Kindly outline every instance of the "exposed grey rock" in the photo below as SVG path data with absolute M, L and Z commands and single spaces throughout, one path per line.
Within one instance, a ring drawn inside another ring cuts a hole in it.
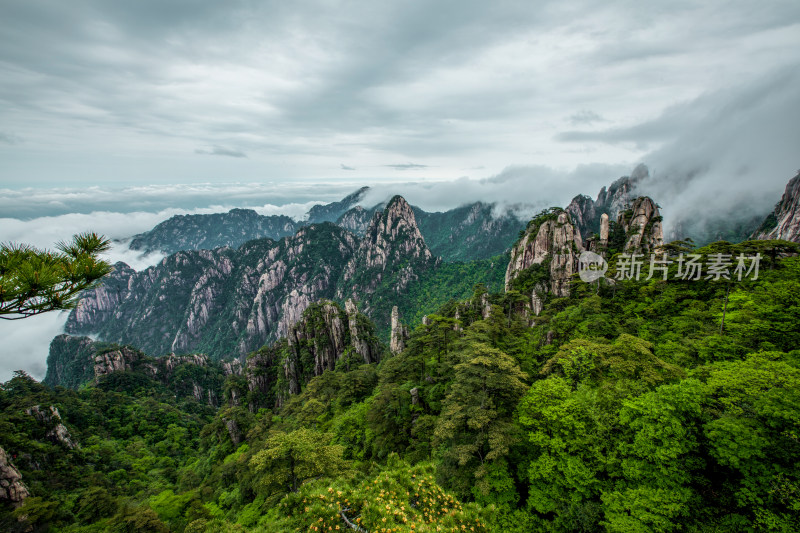
M 235 419 L 222 418 L 234 446 L 236 447 L 240 444 L 241 440 L 241 431 Z
M 412 405 L 418 405 L 419 403 L 419 389 L 416 387 L 412 388 L 409 392 L 410 393 L 412 400 Z
M 345 304 L 345 309 L 348 319 L 348 324 L 350 335 L 350 341 L 358 354 L 361 355 L 365 363 L 370 363 L 377 362 L 379 358 L 375 346 L 364 338 L 365 333 L 360 331 L 358 326 L 359 316 L 358 310 L 356 304 L 352 299 L 348 298 Z
M 800 242 L 800 171 L 796 176 L 789 181 L 780 201 L 758 230 L 753 234 L 751 238 L 766 240 L 779 239 L 796 242 Z
M 19 471 L 12 463 L 4 449 L 0 446 L 0 502 L 9 502 L 15 507 L 20 506 L 25 499 L 31 495 L 21 480 L 22 476 Z
M 539 316 L 543 308 L 545 299 L 548 291 L 548 287 L 544 284 L 539 283 L 534 286 L 532 290 L 531 299 L 531 309 L 534 315 Z
M 481 315 L 484 320 L 486 320 L 490 317 L 491 313 L 491 305 L 489 301 L 489 297 L 488 293 L 484 292 L 481 296 Z
M 599 241 L 600 246 L 604 248 L 608 246 L 609 232 L 609 217 L 607 213 L 602 213 L 601 217 Z
M 44 426 L 48 429 L 44 435 L 53 442 L 61 445 L 68 449 L 74 449 L 79 447 L 78 443 L 73 440 L 68 430 L 63 423 L 58 410 L 55 406 L 49 406 L 49 409 L 42 409 L 38 404 L 26 409 L 26 413 L 32 416 Z
M 102 308 L 107 299 L 102 291 L 94 290 L 85 292 L 78 310 L 70 314 L 66 328 L 69 333 L 94 334 L 105 341 L 134 345 L 149 353 L 190 352 L 209 345 L 213 347 L 212 358 L 219 359 L 244 355 L 287 334 L 289 326 L 298 320 L 305 308 L 313 302 L 334 296 L 342 270 L 355 251 L 359 241 L 353 234 L 330 224 L 306 226 L 292 237 L 276 242 L 270 240 L 250 241 L 235 251 L 228 248 L 180 252 L 163 260 L 159 265 L 131 275 L 124 290 L 119 292 L 113 311 L 106 313 L 87 313 L 80 310 Z
M 573 273 L 577 272 L 577 261 L 579 253 L 583 250 L 582 240 L 574 225 L 570 221 L 566 212 L 562 211 L 557 214 L 557 220 L 547 220 L 537 227 L 529 228 L 512 251 L 510 261 L 506 271 L 505 280 L 506 291 L 510 290 L 512 282 L 521 272 L 536 264 L 540 264 L 549 257 L 550 286 L 548 291 L 559 298 L 570 295 L 569 282 Z
M 221 391 L 221 381 L 213 368 L 214 364 L 206 354 L 187 354 L 177 355 L 172 353 L 160 358 L 153 358 L 129 346 L 115 347 L 89 339 L 61 335 L 52 340 L 48 362 L 48 371 L 45 381 L 49 386 L 62 386 L 76 389 L 87 383 L 97 384 L 106 376 L 116 372 L 140 372 L 172 389 L 178 394 L 191 396 L 212 406 L 217 406 L 219 402 L 218 396 Z M 175 380 L 176 370 L 183 365 L 191 365 L 205 369 L 206 377 L 212 380 L 204 379 L 197 383 L 197 377 L 182 376 L 180 380 Z M 241 374 L 241 361 L 231 361 L 219 364 L 224 374 L 236 373 Z
M 342 214 L 336 222 L 337 225 L 360 236 L 364 235 L 367 229 L 375 211 L 375 208 L 370 209 L 366 209 L 360 206 L 356 206 Z
M 391 320 L 391 331 L 390 350 L 393 354 L 397 354 L 401 352 L 405 349 L 405 342 L 408 337 L 408 329 L 400 322 L 399 313 L 397 306 L 392 307 Z
M 223 372 L 225 376 L 231 376 L 229 375 L 240 376 L 243 374 L 243 364 L 241 359 L 237 358 L 228 361 L 221 361 Z
M 129 371 L 133 369 L 133 364 L 144 357 L 142 353 L 129 347 L 123 347 L 118 350 L 111 351 L 96 355 L 94 358 L 94 381 L 97 382 L 101 377 L 109 374 L 115 372 Z
M 663 245 L 663 229 L 658 208 L 654 201 L 648 197 L 638 197 L 633 203 L 631 209 L 620 213 L 618 222 L 626 232 L 627 238 L 623 250 L 628 253 L 654 253 Z

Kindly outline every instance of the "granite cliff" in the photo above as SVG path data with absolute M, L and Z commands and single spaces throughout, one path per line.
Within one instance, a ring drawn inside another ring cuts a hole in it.
M 312 224 L 281 240 L 261 239 L 247 242 L 236 250 L 226 247 L 210 250 L 186 250 L 169 256 L 153 267 L 137 273 L 121 262 L 104 284 L 86 293 L 69 316 L 65 331 L 74 335 L 94 334 L 105 341 L 132 345 L 150 354 L 204 352 L 217 359 L 241 356 L 288 335 L 292 327 L 312 303 L 325 299 L 344 302 L 349 298 L 363 302 L 363 311 L 388 331 L 391 295 L 405 294 L 410 284 L 439 263 L 428 248 L 416 222 L 413 210 L 402 197 L 395 197 L 384 210 L 375 212 L 363 239 L 331 223 Z
M 42 382 L 52 387 L 59 386 L 76 389 L 86 384 L 97 385 L 114 374 L 122 372 L 133 372 L 160 383 L 177 394 L 213 406 L 219 406 L 225 376 L 235 372 L 236 363 L 222 363 L 213 361 L 203 354 L 190 354 L 178 355 L 171 353 L 162 357 L 151 357 L 132 347 L 94 341 L 87 337 L 75 337 L 64 334 L 52 339 L 47 364 L 47 374 Z
M 750 238 L 767 240 L 778 239 L 796 242 L 800 242 L 800 171 L 788 183 L 780 201 L 776 205 L 773 211 L 768 215 L 759 228 Z
M 531 221 L 518 242 L 512 249 L 511 258 L 506 271 L 505 282 L 506 291 L 516 290 L 530 296 L 532 309 L 536 315 L 541 309 L 542 302 L 548 294 L 557 297 L 569 296 L 571 275 L 577 272 L 578 257 L 583 248 L 581 236 L 565 210 L 556 208 L 542 213 Z

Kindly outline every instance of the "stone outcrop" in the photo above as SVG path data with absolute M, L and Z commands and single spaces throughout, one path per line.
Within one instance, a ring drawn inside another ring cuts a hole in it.
M 10 503 L 17 508 L 30 494 L 28 490 L 22 482 L 22 476 L 17 468 L 12 464 L 11 460 L 3 448 L 0 446 L 0 502 L 5 502 Z
M 343 353 L 347 344 L 345 320 L 340 307 L 332 302 L 321 302 L 313 309 L 308 310 L 303 319 L 292 325 L 287 338 L 290 349 L 299 354 L 301 346 L 307 348 L 313 358 L 313 375 L 320 375 L 326 370 L 334 370 L 336 362 Z
M 359 361 L 355 364 L 376 362 L 380 360 L 381 350 L 371 322 L 363 315 L 359 313 L 354 302 L 348 299 L 344 310 L 334 302 L 324 300 L 310 305 L 295 324 L 291 325 L 286 339 L 260 349 L 248 357 L 245 372 L 249 398 L 248 406 L 253 412 L 262 407 L 270 408 L 282 405 L 290 395 L 299 394 L 310 379 L 323 373 L 327 370 L 335 370 L 339 361 L 349 353 L 356 355 Z M 235 404 L 244 392 L 232 388 L 230 400 Z M 353 364 L 349 358 L 347 365 Z
M 87 383 L 98 384 L 105 377 L 118 372 L 138 372 L 166 386 L 178 394 L 192 397 L 196 400 L 214 406 L 218 406 L 223 377 L 231 374 L 238 375 L 242 373 L 242 361 L 214 362 L 205 354 L 171 354 L 158 358 L 150 357 L 130 346 L 120 346 L 93 341 L 86 337 L 74 337 L 67 335 L 58 335 L 51 343 L 47 374 L 43 382 L 51 386 L 61 386 L 76 389 Z M 178 369 L 195 367 L 201 370 L 179 374 Z
M 366 317 L 359 314 L 357 307 L 354 301 L 349 298 L 345 303 L 345 309 L 348 319 L 348 326 L 350 334 L 350 341 L 355 350 L 363 359 L 365 363 L 372 363 L 378 361 L 380 355 L 370 329 L 370 331 L 364 331 L 364 327 L 359 327 L 359 321 L 363 324 Z
M 649 171 L 646 165 L 640 163 L 632 172 L 630 176 L 623 176 L 616 180 L 608 187 L 602 187 L 594 201 L 587 195 L 579 195 L 573 198 L 570 204 L 565 209 L 586 243 L 594 234 L 602 233 L 602 218 L 604 214 L 612 220 L 616 220 L 621 212 L 627 208 L 634 198 L 633 194 L 637 187 L 649 177 Z M 606 235 L 606 244 L 609 239 Z
M 347 261 L 352 258 L 359 243 L 354 235 L 329 223 L 309 226 L 278 242 L 267 239 L 250 241 L 237 250 L 222 248 L 213 250 L 183 251 L 164 259 L 160 264 L 132 274 L 124 288 L 119 291 L 113 312 L 88 314 L 81 309 L 94 309 L 103 297 L 102 287 L 86 292 L 77 309 L 71 313 L 65 329 L 70 334 L 93 334 L 106 341 L 134 345 L 148 353 L 189 352 L 201 349 L 216 359 L 240 357 L 287 334 L 290 326 L 312 302 L 333 297 Z
M 397 306 L 393 306 L 391 314 L 391 326 L 390 349 L 393 355 L 402 352 L 405 348 L 405 343 L 409 336 L 407 328 L 400 321 L 398 308 Z
M 112 272 L 104 279 L 102 284 L 87 292 L 92 296 L 82 298 L 70 315 L 70 320 L 77 324 L 94 324 L 106 322 L 114 317 L 114 313 L 119 305 L 128 296 L 132 278 L 136 275 L 136 271 L 123 262 L 118 262 L 114 264 Z
M 570 219 L 583 236 L 587 238 L 591 235 L 597 219 L 599 215 L 595 201 L 590 196 L 584 195 L 576 195 L 565 209 L 569 215 Z M 606 188 L 600 193 L 603 194 Z
M 381 282 L 391 278 L 396 292 L 402 292 L 410 282 L 417 279 L 419 270 L 433 265 L 435 261 L 417 225 L 413 209 L 401 196 L 395 196 L 387 205 L 386 209 L 375 213 L 355 254 L 348 262 L 343 272 L 343 282 L 350 287 L 340 289 L 337 294 L 338 298 L 364 296 L 373 293 Z M 396 269 L 401 263 L 405 265 Z
M 375 209 L 366 209 L 360 206 L 356 206 L 345 213 L 336 221 L 337 225 L 357 235 L 362 236 L 364 235 L 374 214 Z
M 383 332 L 389 332 L 391 303 L 425 272 L 441 264 L 426 244 L 415 214 L 419 212 L 438 239 L 447 232 L 440 225 L 454 219 L 459 237 L 452 244 L 457 248 L 460 241 L 502 238 L 518 231 L 516 219 L 492 215 L 493 206 L 481 204 L 437 214 L 416 211 L 399 195 L 372 215 L 362 237 L 328 222 L 303 226 L 295 235 L 276 241 L 265 239 L 248 241 L 235 250 L 228 247 L 180 251 L 162 260 L 159 264 L 137 273 L 122 263 L 102 285 L 85 293 L 67 321 L 66 332 L 72 335 L 90 335 L 107 342 L 134 346 L 149 354 L 205 352 L 213 359 L 244 358 L 247 354 L 288 335 L 290 329 L 310 304 L 325 299 L 343 302 L 350 298 L 360 301 L 360 311 L 373 320 Z M 312 220 L 327 219 L 341 208 L 333 205 L 330 209 L 317 209 Z M 371 212 L 350 205 L 362 197 L 357 194 L 346 203 L 351 214 Z M 363 357 L 373 359 L 360 344 L 356 343 Z
M 99 381 L 101 377 L 116 372 L 130 371 L 134 369 L 134 364 L 146 357 L 141 352 L 126 346 L 119 349 L 101 353 L 95 355 L 93 359 L 94 365 L 93 373 L 95 382 Z
M 781 199 L 751 238 L 765 240 L 779 239 L 796 242 L 800 242 L 800 171 L 796 176 L 789 181 Z
M 618 219 L 618 223 L 626 233 L 626 241 L 624 247 L 625 253 L 655 253 L 663 244 L 663 229 L 658 207 L 649 197 L 637 197 L 630 208 L 620 213 Z
M 74 441 L 65 425 L 64 425 L 59 412 L 55 406 L 49 406 L 49 408 L 42 408 L 37 404 L 25 410 L 27 414 L 32 416 L 46 428 L 45 436 L 53 442 L 59 444 L 68 449 L 74 449 L 79 447 L 78 443 Z
M 510 261 L 506 271 L 505 280 L 506 291 L 511 290 L 513 281 L 524 271 L 535 265 L 540 265 L 548 261 L 549 284 L 546 292 L 558 297 L 568 296 L 570 292 L 569 283 L 573 273 L 577 273 L 577 263 L 578 257 L 583 248 L 581 237 L 565 211 L 558 210 L 533 220 L 517 245 L 512 249 Z
M 600 247 L 604 249 L 608 246 L 609 234 L 609 217 L 607 213 L 603 213 L 601 216 L 599 238 L 599 243 Z

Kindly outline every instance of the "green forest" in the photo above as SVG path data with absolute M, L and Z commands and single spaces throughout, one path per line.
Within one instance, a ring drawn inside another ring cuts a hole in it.
M 700 255 L 762 253 L 758 280 L 614 280 L 614 259 L 606 279 L 589 284 L 575 280 L 569 298 L 547 298 L 540 316 L 532 316 L 525 304 L 531 296 L 520 290 L 494 292 L 479 284 L 470 298 L 444 300 L 462 292 L 465 265 L 442 272 L 442 283 L 425 280 L 409 298 L 444 302 L 423 321 L 411 308 L 404 312 L 415 325 L 403 351 L 370 365 L 346 355 L 331 369 L 303 382 L 302 391 L 276 406 L 253 408 L 236 377 L 202 376 L 220 388 L 220 408 L 192 398 L 191 391 L 156 380 L 141 370 L 116 372 L 74 389 L 42 385 L 21 371 L 0 387 L 0 443 L 31 494 L 21 507 L 0 506 L 0 530 L 12 532 L 217 532 L 352 531 L 367 532 L 500 531 L 505 532 L 800 531 L 800 261 L 797 244 L 752 240 L 739 244 L 720 242 L 692 251 Z M 32 417 L 31 406 L 55 407 L 70 435 L 58 439 L 57 417 Z M 685 244 L 665 248 L 677 255 Z M 451 292 L 435 293 L 440 284 Z

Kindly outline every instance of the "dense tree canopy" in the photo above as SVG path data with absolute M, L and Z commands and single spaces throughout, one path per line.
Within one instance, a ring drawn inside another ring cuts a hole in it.
M 421 531 L 620 531 L 797 531 L 800 527 L 800 327 L 800 260 L 789 247 L 767 260 L 758 280 L 726 282 L 649 279 L 578 285 L 569 298 L 549 298 L 539 316 L 527 312 L 522 292 L 486 295 L 481 286 L 470 299 L 446 302 L 413 331 L 404 351 L 374 364 L 345 352 L 334 369 L 306 377 L 298 394 L 256 399 L 243 375 L 203 381 L 189 367 L 173 369 L 181 384 L 157 382 L 137 368 L 83 384 L 78 390 L 51 389 L 20 373 L 0 388 L 0 444 L 21 472 L 32 496 L 19 508 L 0 503 L 0 530 L 229 532 L 338 531 L 400 532 Z M 34 405 L 56 407 L 79 448 L 67 448 L 27 410 Z M 718 243 L 695 251 L 701 254 L 758 249 L 761 245 Z M 218 388 L 220 406 L 210 406 L 191 384 Z M 253 353 L 249 363 L 279 355 L 286 341 Z M 275 387 L 280 387 L 284 364 L 264 367 Z

